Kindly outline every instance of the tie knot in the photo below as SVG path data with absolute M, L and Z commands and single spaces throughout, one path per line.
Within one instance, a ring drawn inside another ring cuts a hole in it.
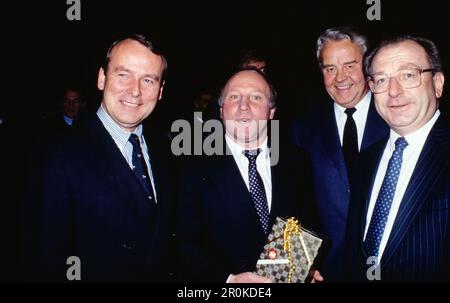
M 255 162 L 257 158 L 261 151 L 261 149 L 256 149 L 252 150 L 245 150 L 243 151 L 244 155 L 248 158 L 249 162 Z
M 399 137 L 395 142 L 395 149 L 397 149 L 401 151 L 405 149 L 408 145 L 408 143 L 404 137 Z
M 356 108 L 352 107 L 354 108 L 349 108 L 345 109 L 344 113 L 348 115 L 346 116 L 352 116 L 353 114 L 356 110 Z
M 132 144 L 133 146 L 137 146 L 135 145 L 139 146 L 140 145 L 140 141 L 138 136 L 137 135 L 133 133 L 133 134 L 130 135 L 129 140 Z

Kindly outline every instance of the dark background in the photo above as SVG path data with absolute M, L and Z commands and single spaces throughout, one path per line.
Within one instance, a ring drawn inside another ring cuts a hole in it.
M 409 34 L 427 37 L 435 41 L 441 52 L 447 77 L 450 64 L 448 30 L 450 23 L 443 1 L 428 0 L 418 1 L 381 0 L 381 21 L 367 21 L 366 12 L 369 7 L 365 0 L 341 1 L 260 1 L 215 1 L 201 2 L 180 0 L 174 1 L 133 0 L 107 1 L 81 0 L 81 21 L 68 21 L 66 17 L 68 6 L 65 0 L 50 1 L 34 0 L 3 4 L 1 21 L 3 69 L 0 114 L 3 124 L 0 128 L 0 151 L 2 186 L 0 198 L 0 227 L 2 243 L 0 262 L 0 281 L 20 281 L 17 262 L 18 257 L 20 200 L 23 192 L 21 185 L 27 174 L 18 170 L 25 168 L 24 158 L 31 150 L 30 143 L 35 135 L 36 125 L 43 113 L 56 107 L 63 87 L 68 84 L 80 85 L 85 91 L 88 102 L 87 111 L 96 111 L 101 97 L 96 88 L 97 73 L 110 43 L 125 33 L 145 33 L 167 57 L 169 65 L 164 97 L 151 117 L 157 127 L 166 130 L 174 119 L 185 116 L 191 111 L 194 98 L 201 91 L 218 92 L 228 72 L 236 66 L 241 55 L 248 49 L 264 49 L 270 56 L 271 72 L 280 96 L 278 106 L 278 118 L 287 125 L 291 119 L 317 104 L 326 95 L 315 57 L 314 47 L 317 36 L 329 26 L 353 26 L 367 36 L 373 46 L 386 37 L 398 34 Z M 449 105 L 445 98 L 450 95 L 446 88 L 441 106 L 448 113 Z
M 139 1 L 135 0 L 105 1 L 81 0 L 81 21 L 68 21 L 66 17 L 68 6 L 65 0 L 52 1 L 34 1 L 29 4 L 19 3 L 17 10 L 4 11 L 16 17 L 3 28 L 24 29 L 11 33 L 19 46 L 11 48 L 24 68 L 18 74 L 22 76 L 21 91 L 32 98 L 32 102 L 26 101 L 26 107 L 18 107 L 16 101 L 5 106 L 8 112 L 21 116 L 27 113 L 33 116 L 54 106 L 59 99 L 61 87 L 68 83 L 77 83 L 87 91 L 88 109 L 95 110 L 101 100 L 96 88 L 97 71 L 111 42 L 121 35 L 129 33 L 144 33 L 163 51 L 169 62 L 169 71 L 163 99 L 153 116 L 166 126 L 174 119 L 182 116 L 191 110 L 193 100 L 199 91 L 218 92 L 228 71 L 237 65 L 240 57 L 246 50 L 254 48 L 265 50 L 270 56 L 271 71 L 280 95 L 278 110 L 278 118 L 288 120 L 316 104 L 324 92 L 321 76 L 316 62 L 314 49 L 317 36 L 325 29 L 332 26 L 353 26 L 367 36 L 372 46 L 388 36 L 404 33 L 427 37 L 436 42 L 441 51 L 445 67 L 449 65 L 449 41 L 447 31 L 450 24 L 443 1 L 428 0 L 418 1 L 395 1 L 381 0 L 381 21 L 369 21 L 365 15 L 369 7 L 365 0 L 339 1 L 217 1 Z

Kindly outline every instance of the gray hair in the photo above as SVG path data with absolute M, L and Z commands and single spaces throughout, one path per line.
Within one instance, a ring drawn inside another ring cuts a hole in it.
M 337 27 L 335 28 L 330 28 L 321 33 L 317 40 L 316 47 L 316 54 L 319 65 L 322 66 L 322 52 L 323 48 L 327 42 L 331 41 L 335 41 L 348 40 L 356 44 L 359 48 L 363 56 L 367 52 L 368 46 L 368 42 L 366 37 L 352 29 L 347 27 Z

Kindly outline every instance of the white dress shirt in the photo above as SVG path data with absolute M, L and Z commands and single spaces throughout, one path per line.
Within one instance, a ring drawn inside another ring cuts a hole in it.
M 386 224 L 380 245 L 378 255 L 378 260 L 381 260 L 385 248 L 402 200 L 411 177 L 423 147 L 430 131 L 440 114 L 440 110 L 437 110 L 433 117 L 428 122 L 415 132 L 405 136 L 408 145 L 404 150 L 402 164 L 395 192 Z M 395 142 L 400 135 L 391 130 L 390 133 L 390 137 L 385 148 L 376 176 L 372 191 L 366 218 L 366 223 L 364 237 L 365 239 L 375 205 L 387 168 L 389 160 L 391 157 L 395 148 Z
M 266 139 L 258 148 L 262 150 L 256 159 L 256 163 L 257 169 L 263 181 L 267 199 L 269 212 L 270 212 L 271 208 L 272 188 L 271 177 L 270 154 Z M 250 190 L 249 183 L 249 175 L 248 168 L 249 162 L 247 158 L 243 153 L 245 149 L 234 141 L 226 133 L 225 137 L 226 143 L 230 150 L 239 169 L 243 179 L 248 189 Z
M 131 132 L 125 130 L 120 127 L 109 115 L 103 107 L 103 105 L 100 105 L 97 111 L 97 115 L 106 129 L 113 139 L 121 153 L 127 162 L 131 169 L 133 169 L 132 158 L 133 147 L 129 139 Z M 140 141 L 141 147 L 147 167 L 153 190 L 155 197 L 155 202 L 157 202 L 157 194 L 155 188 L 154 179 L 151 167 L 151 163 L 149 157 L 148 150 L 143 134 L 143 128 L 141 124 L 132 132 L 137 135 Z
M 358 148 L 360 151 L 363 138 L 364 131 L 369 110 L 372 93 L 369 91 L 363 98 L 355 107 L 356 111 L 354 112 L 352 116 L 355 122 L 357 130 L 358 144 Z M 346 108 L 341 106 L 334 102 L 334 111 L 341 145 L 342 147 L 343 141 L 343 136 L 345 125 L 347 118 L 347 114 L 345 114 Z

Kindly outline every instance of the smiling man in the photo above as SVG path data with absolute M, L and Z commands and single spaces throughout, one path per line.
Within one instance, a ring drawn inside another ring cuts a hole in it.
M 295 122 L 292 131 L 292 140 L 294 144 L 308 151 L 313 163 L 315 194 L 318 210 L 326 233 L 331 241 L 330 251 L 325 260 L 322 270 L 325 279 L 330 282 L 338 282 L 342 280 L 343 244 L 350 193 L 350 179 L 352 170 L 359 152 L 381 139 L 388 133 L 388 127 L 377 113 L 374 105 L 373 98 L 363 73 L 363 58 L 368 48 L 366 38 L 352 29 L 346 28 L 331 28 L 324 31 L 317 40 L 316 49 L 316 55 L 323 77 L 324 86 L 330 98 L 325 103 Z
M 168 152 L 162 152 L 165 142 L 158 142 L 158 136 L 152 136 L 150 145 L 150 130 L 144 128 L 142 123 L 151 113 L 162 96 L 165 72 L 167 65 L 165 58 L 157 52 L 149 40 L 139 34 L 114 42 L 107 53 L 105 64 L 99 71 L 97 86 L 103 93 L 103 99 L 97 113 L 81 124 L 75 132 L 60 141 L 51 144 L 42 159 L 37 160 L 31 178 L 25 206 L 24 228 L 25 238 L 25 275 L 33 281 L 66 281 L 73 278 L 88 282 L 151 281 L 165 281 L 168 268 L 164 258 L 169 257 L 167 246 L 169 233 L 169 216 L 171 205 L 171 191 L 168 187 L 173 183 L 168 176 L 172 172 L 167 163 Z M 80 260 L 74 264 L 68 261 L 73 256 Z
M 438 109 L 444 86 L 444 76 L 438 50 L 432 41 L 417 37 L 404 36 L 391 40 L 385 41 L 368 56 L 366 63 L 367 74 L 370 75 L 370 87 L 375 96 L 376 109 L 391 128 L 390 134 L 387 138 L 361 154 L 360 163 L 352 192 L 347 237 L 347 267 L 351 279 L 360 281 L 377 280 L 384 282 L 428 282 L 433 281 L 446 282 L 450 281 L 450 232 L 448 223 L 450 218 L 450 132 L 447 116 Z

